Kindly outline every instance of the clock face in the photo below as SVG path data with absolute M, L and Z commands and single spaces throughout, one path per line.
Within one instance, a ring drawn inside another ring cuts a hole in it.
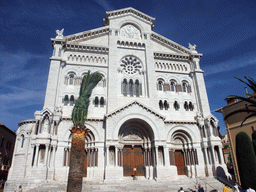
M 141 62 L 134 56 L 128 56 L 124 57 L 121 61 L 121 67 L 123 67 L 123 71 L 127 73 L 128 74 L 134 74 L 140 71 L 141 67 Z

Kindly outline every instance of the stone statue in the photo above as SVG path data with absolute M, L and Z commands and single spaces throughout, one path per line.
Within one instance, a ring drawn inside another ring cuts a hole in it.
M 195 51 L 197 46 L 194 44 L 195 45 L 191 45 L 189 42 L 189 47 L 191 51 Z
M 56 30 L 56 32 L 57 36 L 54 38 L 59 39 L 63 39 L 64 38 L 63 34 L 64 30 L 64 28 L 61 30 Z

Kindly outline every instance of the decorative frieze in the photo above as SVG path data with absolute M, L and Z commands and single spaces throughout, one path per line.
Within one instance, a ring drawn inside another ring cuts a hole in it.
M 155 62 L 155 70 L 158 71 L 171 72 L 175 72 L 188 73 L 190 70 L 189 66 L 184 64 L 171 63 L 167 62 Z
M 66 41 L 68 42 L 79 41 L 88 39 L 97 37 L 102 35 L 107 34 L 109 33 L 109 29 L 108 27 L 102 28 L 98 29 L 89 31 L 85 31 L 85 32 L 69 36 L 66 36 Z
M 106 55 L 109 51 L 109 48 L 105 47 L 91 46 L 84 45 L 74 44 L 66 44 L 66 50 L 70 50 L 74 51 L 72 50 L 79 51 L 93 52 L 100 53 L 106 53 Z
M 97 56 L 93 55 L 77 54 L 69 54 L 67 58 L 67 61 L 70 62 L 88 63 L 107 64 L 107 60 L 105 56 Z
M 145 47 L 145 44 L 143 43 L 134 42 L 124 41 L 117 41 L 117 46 L 120 47 L 124 48 L 137 49 L 143 49 L 144 51 Z
M 189 56 L 181 55 L 174 54 L 160 53 L 154 53 L 154 58 L 157 59 L 173 60 L 185 61 L 189 61 Z

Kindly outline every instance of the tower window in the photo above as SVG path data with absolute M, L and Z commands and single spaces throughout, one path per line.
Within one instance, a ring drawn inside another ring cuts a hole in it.
M 68 95 L 65 95 L 64 100 L 64 106 L 67 106 L 69 102 L 69 100 Z
M 195 106 L 191 103 L 193 102 L 189 102 L 189 107 L 190 111 L 193 111 L 194 107 Z
M 100 107 L 104 107 L 104 99 L 105 98 L 101 97 L 100 102 Z
M 134 80 L 130 79 L 129 84 L 129 95 L 132 96 L 133 96 L 133 81 Z
M 70 106 L 73 106 L 75 104 L 74 95 L 71 95 L 70 102 Z
M 166 110 L 168 110 L 169 106 L 167 101 L 165 99 L 164 104 L 165 111 Z
M 176 102 L 175 100 L 174 105 L 175 110 L 178 110 L 179 109 L 179 105 L 177 101 Z
M 189 106 L 187 102 L 186 100 L 184 104 L 184 108 L 187 112 L 189 108 Z
M 187 92 L 187 83 L 185 82 L 182 83 L 182 88 L 183 92 Z
M 95 107 L 98 107 L 99 103 L 99 101 L 98 96 L 97 98 L 96 96 L 94 101 Z
M 163 91 L 163 84 L 164 84 L 162 80 L 158 80 L 157 85 L 157 90 L 162 91 Z
M 160 110 L 163 110 L 163 103 L 161 99 L 159 102 L 159 106 Z
M 122 92 L 124 96 L 127 96 L 127 81 L 125 78 L 122 83 Z
M 139 97 L 140 93 L 140 89 L 139 85 L 140 87 L 139 80 L 136 80 L 135 83 L 135 93 L 136 97 Z
M 171 81 L 171 87 L 170 87 L 172 92 L 176 91 L 175 90 L 175 82 L 173 81 Z
M 73 85 L 74 83 L 74 74 L 70 74 L 69 77 L 69 85 Z

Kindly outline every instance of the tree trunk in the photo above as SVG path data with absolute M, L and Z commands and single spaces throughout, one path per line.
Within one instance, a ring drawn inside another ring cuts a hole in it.
M 78 127 L 73 127 L 71 131 L 72 137 L 71 151 L 70 158 L 70 163 L 69 174 L 68 179 L 67 192 L 81 192 L 82 190 L 83 170 L 83 162 L 85 151 L 85 137 L 88 133 L 85 126 L 82 126 Z

